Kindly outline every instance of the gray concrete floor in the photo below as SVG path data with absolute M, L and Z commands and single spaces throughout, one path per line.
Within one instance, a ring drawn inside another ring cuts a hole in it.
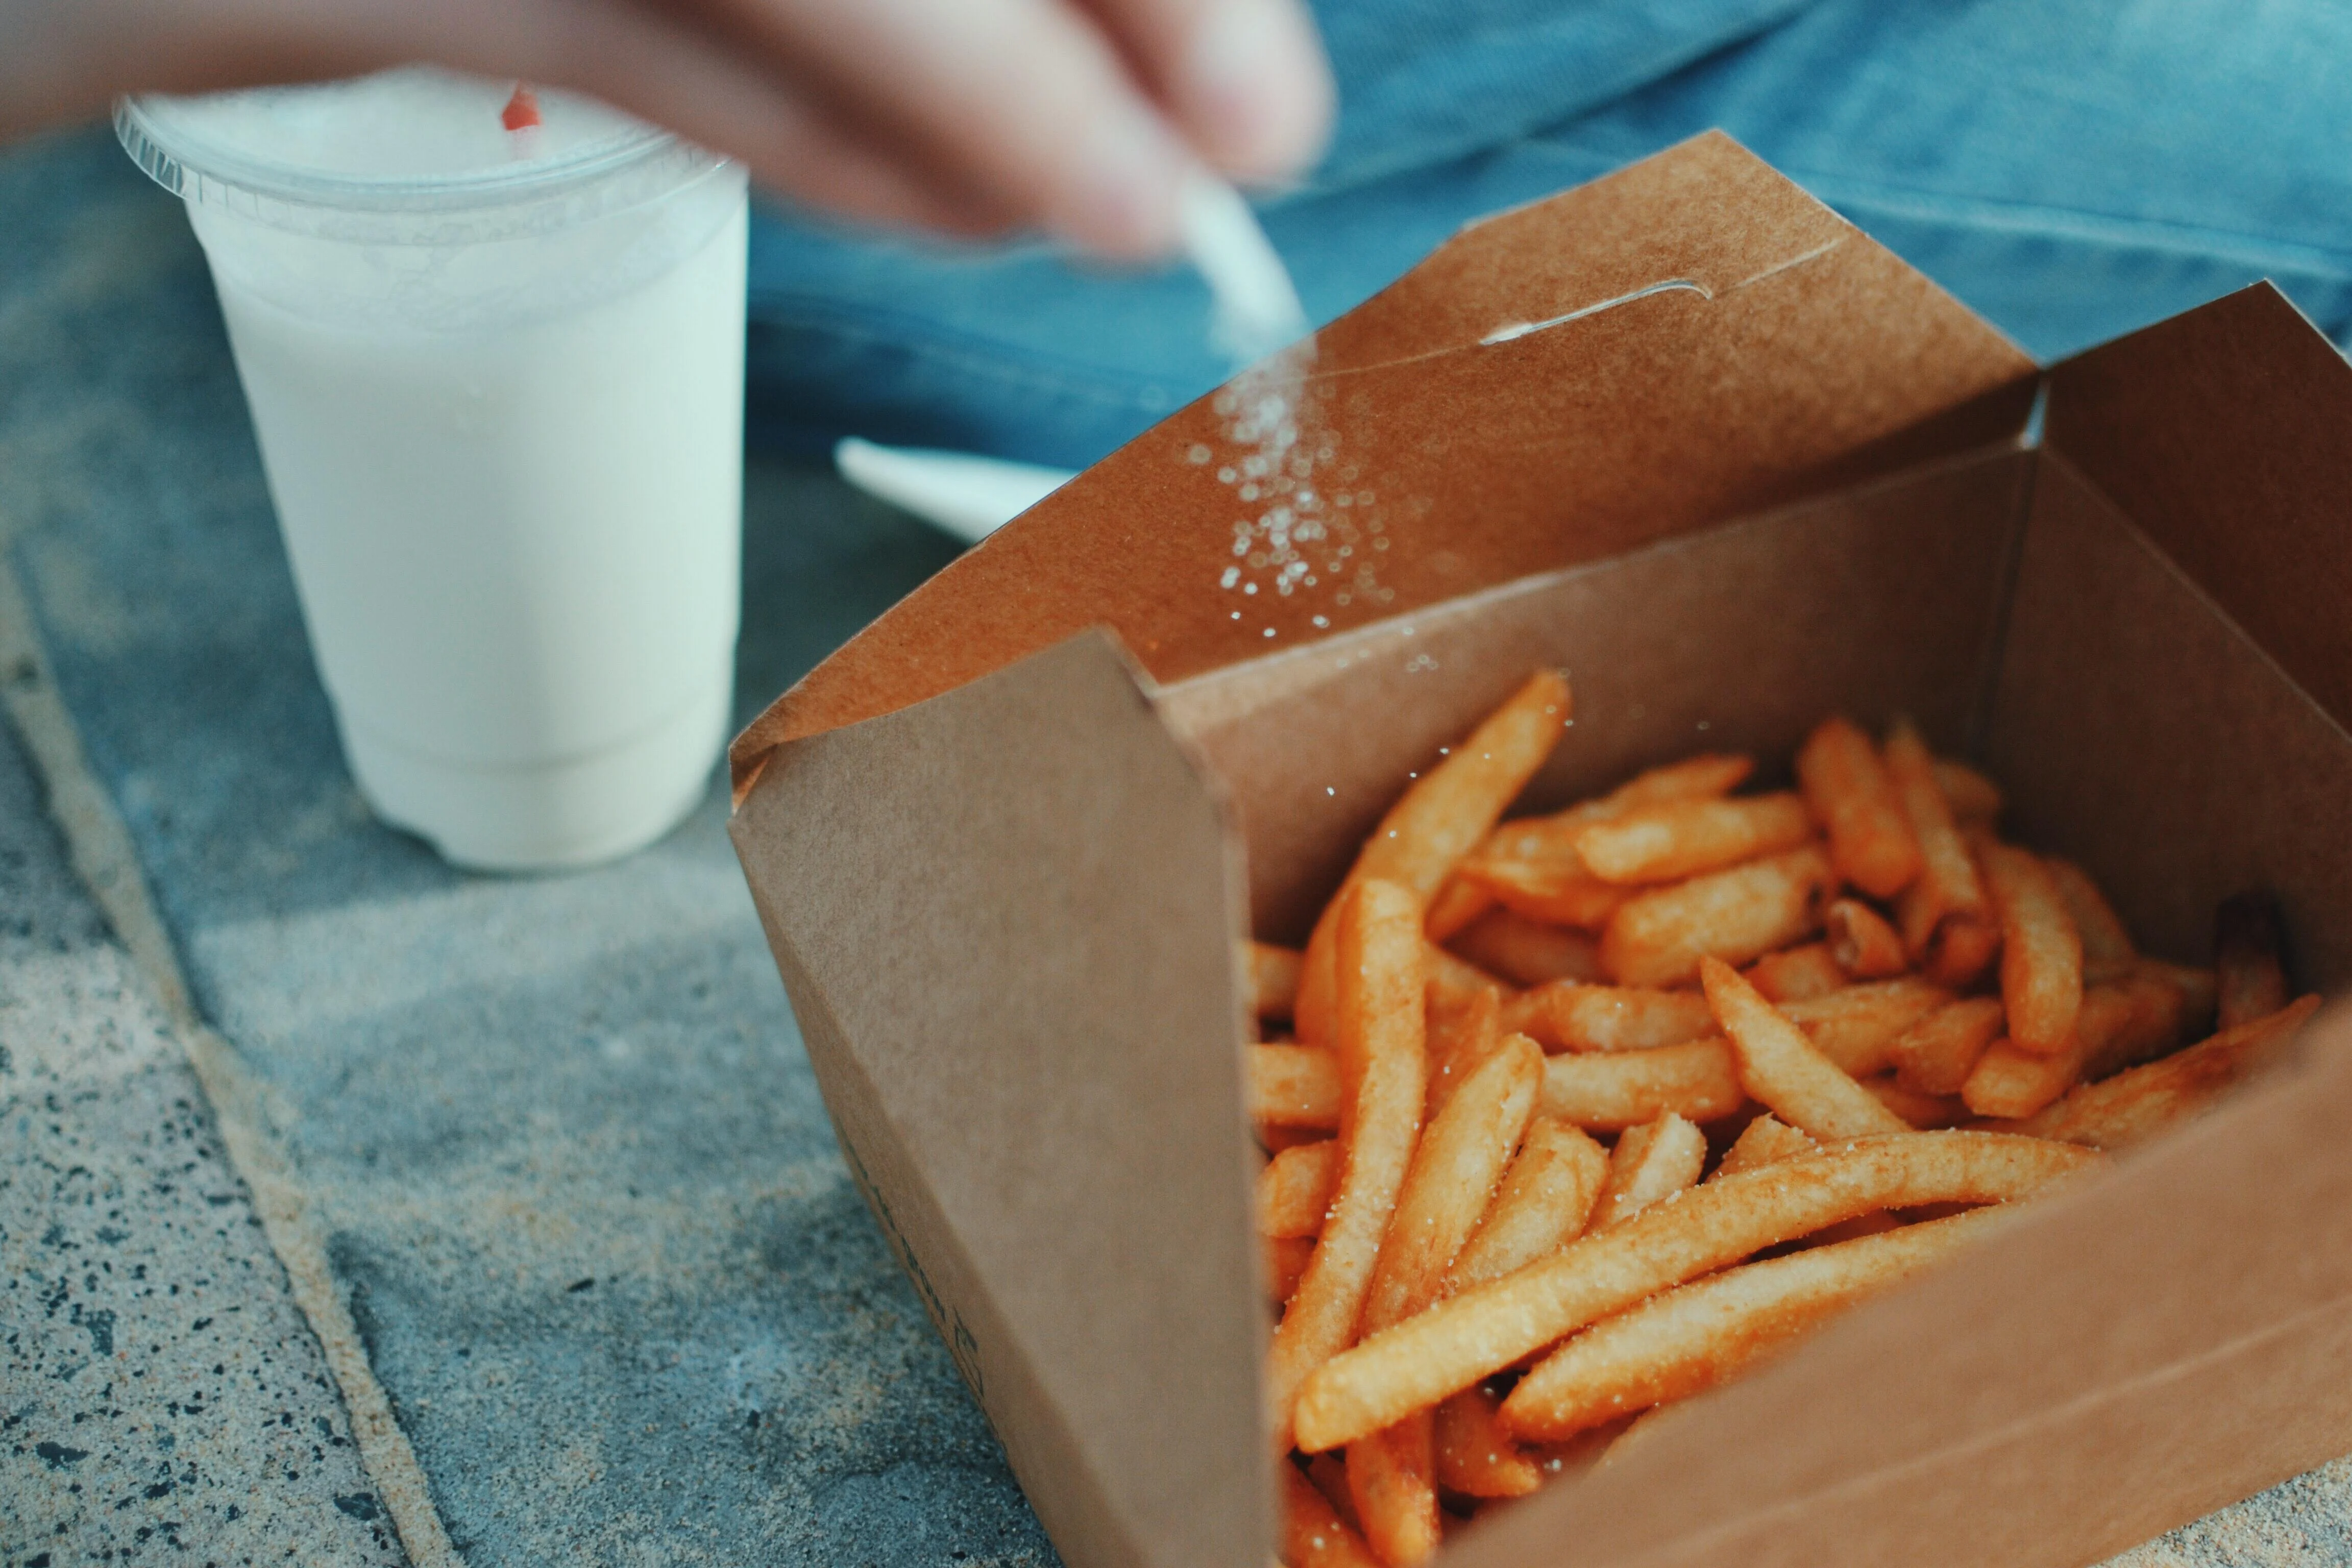
M 1048 1563 L 1054 1555 L 842 1169 L 791 1017 L 723 835 L 723 791 L 666 842 L 618 867 L 562 879 L 472 879 L 371 820 L 350 784 L 310 659 L 207 279 L 181 214 L 96 132 L 44 140 L 0 160 L 0 577 L 23 584 L 21 683 L 38 685 L 41 763 L 72 800 L 70 844 L 52 831 L 13 743 L 0 753 L 0 1568 L 110 1561 L 492 1563 Z M 954 553 L 947 541 L 801 467 L 756 463 L 750 477 L 740 705 L 747 713 Z M 2133 1567 L 2352 1562 L 2352 1465 L 2334 1465 L 2130 1554 Z M 115 936 L 67 874 L 69 850 L 99 889 Z M 191 999 L 178 1016 L 145 996 Z

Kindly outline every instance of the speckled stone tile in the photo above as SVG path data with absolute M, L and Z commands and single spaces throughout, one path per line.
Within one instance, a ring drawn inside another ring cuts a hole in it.
M 403 1560 L 352 1448 L 342 1406 L 241 1184 L 228 1167 L 194 1075 L 129 963 L 71 877 L 14 737 L 0 726 L 0 1564 L 110 1563 L 390 1564 Z

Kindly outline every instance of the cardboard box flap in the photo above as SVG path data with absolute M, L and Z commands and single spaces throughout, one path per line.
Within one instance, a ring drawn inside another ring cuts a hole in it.
M 1915 461 L 2000 440 L 2021 428 L 2036 374 L 2027 356 L 1904 263 L 1721 134 L 1709 133 L 1583 187 L 1473 225 L 1391 287 L 1322 331 L 1302 391 L 1299 447 L 1263 498 L 1244 470 L 1258 448 L 1234 439 L 1232 399 L 1203 398 L 1094 467 L 932 579 L 794 687 L 739 738 L 731 754 L 739 800 L 775 745 L 906 707 L 1095 625 L 1111 626 L 1153 677 L 1169 681 L 1528 574 L 1591 560 Z M 1286 591 L 1267 535 L 1276 500 L 1305 509 L 1307 490 L 1322 511 L 1319 537 L 1300 532 Z
M 848 1160 L 1050 1532 L 1078 1561 L 1160 1564 L 1260 1562 L 1273 1532 L 1258 1372 L 1267 1335 L 1249 1212 L 1252 1173 L 1236 1056 L 1245 1027 L 1237 950 L 1244 875 L 1215 787 L 1165 728 L 1117 650 L 1100 634 L 1081 636 L 932 701 L 787 748 L 730 827 Z
M 2344 588 L 2352 582 L 2352 530 L 2344 526 L 2344 497 L 2352 491 L 2352 365 L 2272 284 L 2261 283 L 2079 355 L 2051 372 L 2044 438 L 2110 499 L 2261 645 L 2340 724 L 2352 724 L 2352 619 L 2344 613 Z

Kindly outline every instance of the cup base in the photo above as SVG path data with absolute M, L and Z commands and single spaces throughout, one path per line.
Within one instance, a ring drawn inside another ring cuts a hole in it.
M 346 758 L 362 797 L 381 821 L 425 839 L 449 863 L 463 869 L 499 872 L 551 871 L 587 868 L 622 858 L 665 837 L 703 800 L 726 737 L 732 696 L 730 673 L 655 726 L 610 749 L 553 765 L 471 766 L 425 756 L 347 723 L 341 725 Z

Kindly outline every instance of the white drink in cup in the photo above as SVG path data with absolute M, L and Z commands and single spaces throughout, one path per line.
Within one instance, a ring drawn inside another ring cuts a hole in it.
M 355 780 L 373 809 L 464 867 L 521 870 L 590 864 L 632 851 L 667 832 L 703 797 L 729 725 L 739 600 L 747 184 L 740 168 L 587 100 L 543 91 L 537 128 L 510 132 L 499 118 L 513 88 L 417 68 L 325 86 L 121 103 L 116 128 L 141 166 L 184 197 L 215 279 L 316 658 Z

